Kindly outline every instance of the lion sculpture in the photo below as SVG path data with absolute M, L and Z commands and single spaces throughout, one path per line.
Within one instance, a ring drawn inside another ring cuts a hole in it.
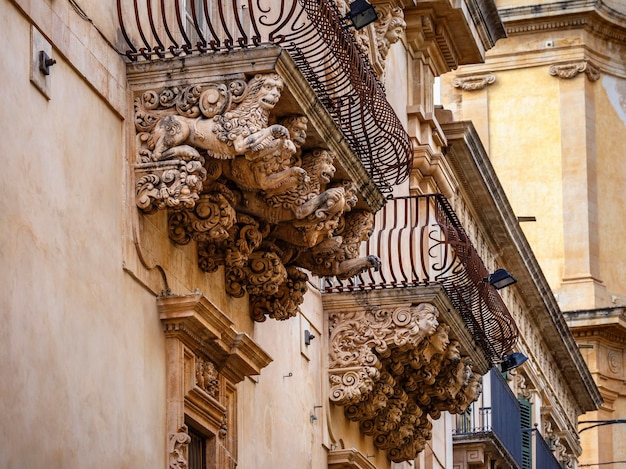
M 159 119 L 152 129 L 148 145 L 153 147 L 152 156 L 153 161 L 177 158 L 188 160 L 201 160 L 199 149 L 205 150 L 210 157 L 218 159 L 232 159 L 239 155 L 245 155 L 251 152 L 268 151 L 266 152 L 280 151 L 285 146 L 290 147 L 292 153 L 297 150 L 289 139 L 289 131 L 284 126 L 277 124 L 268 126 L 269 113 L 279 102 L 283 88 L 283 79 L 277 74 L 257 74 L 248 84 L 241 101 L 234 109 L 228 111 L 229 94 L 228 90 L 217 85 L 209 86 L 200 97 L 199 102 L 203 114 L 195 118 L 172 114 Z

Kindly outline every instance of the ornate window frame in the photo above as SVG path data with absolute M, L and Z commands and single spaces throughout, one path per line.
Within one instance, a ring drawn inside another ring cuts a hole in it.
M 211 437 L 206 443 L 211 446 L 208 450 L 215 459 L 215 467 L 235 467 L 237 459 L 237 384 L 247 376 L 256 375 L 273 360 L 247 334 L 236 331 L 231 320 L 200 292 L 187 295 L 175 296 L 162 296 L 157 299 L 157 307 L 164 330 L 166 341 L 166 421 L 168 436 L 168 463 L 170 468 L 183 469 L 188 468 L 188 447 L 190 440 L 187 424 L 191 423 L 198 432 Z

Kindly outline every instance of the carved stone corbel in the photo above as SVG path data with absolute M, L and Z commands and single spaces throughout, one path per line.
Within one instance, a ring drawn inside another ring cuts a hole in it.
M 389 459 L 398 462 L 414 459 L 431 437 L 432 419 L 438 419 L 444 410 L 462 414 L 481 392 L 481 376 L 473 372 L 471 358 L 461 355 L 459 341 L 449 339 L 450 325 L 438 324 L 438 309 L 431 302 L 417 305 L 403 305 L 375 310 L 363 310 L 333 311 L 329 313 L 330 344 L 329 361 L 330 399 L 334 404 L 344 406 L 345 418 L 358 422 L 361 433 L 372 436 L 375 447 L 386 452 Z
M 186 425 L 182 425 L 177 432 L 170 433 L 168 441 L 168 469 L 188 469 L 188 462 L 187 451 L 191 438 L 188 433 L 188 429 Z
M 417 306 L 406 305 L 391 309 L 342 313 L 331 313 L 330 318 L 330 347 L 331 401 L 340 405 L 355 404 L 364 399 L 363 391 L 370 393 L 379 375 L 378 370 L 382 367 L 381 358 L 389 357 L 395 349 L 415 347 L 428 336 L 433 334 L 438 324 L 437 320 L 438 312 L 432 304 L 423 303 Z
M 306 142 L 308 117 L 299 115 L 290 115 L 275 123 L 276 117 L 271 115 L 283 92 L 284 82 L 277 73 L 256 74 L 248 81 L 239 78 L 189 86 L 174 86 L 142 92 L 134 101 L 136 140 L 135 187 L 137 207 L 147 214 L 160 210 L 168 210 L 168 237 L 176 244 L 196 243 L 199 269 L 212 273 L 223 265 L 227 292 L 234 297 L 249 295 L 253 320 L 286 319 L 297 315 L 306 288 L 305 273 L 298 268 L 309 269 L 314 275 L 349 277 L 379 266 L 379 259 L 373 256 L 358 258 L 359 246 L 370 234 L 373 215 L 364 208 L 349 214 L 359 201 L 356 186 L 351 180 L 333 180 L 336 171 L 333 152 L 325 148 L 303 148 Z
M 496 82 L 496 77 L 494 73 L 487 73 L 485 74 L 480 74 L 469 76 L 460 77 L 456 77 L 453 81 L 453 86 L 456 88 L 460 88 L 465 91 L 475 91 L 484 89 L 487 86 L 492 84 Z
M 600 72 L 595 66 L 585 59 L 584 61 L 575 62 L 559 64 L 554 64 L 549 67 L 549 71 L 550 75 L 563 79 L 573 79 L 581 73 L 585 73 L 589 81 L 594 82 L 600 78 Z

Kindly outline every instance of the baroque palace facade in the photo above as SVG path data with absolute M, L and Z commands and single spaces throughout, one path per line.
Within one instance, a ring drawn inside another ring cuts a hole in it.
M 626 464 L 626 317 L 624 309 L 626 302 L 626 249 L 618 240 L 623 229 L 626 140 L 626 4 L 622 1 L 527 2 L 522 0 L 496 2 L 508 36 L 491 49 L 484 64 L 461 67 L 445 77 L 443 105 L 453 110 L 456 119 L 473 121 L 516 213 L 533 219 L 522 226 L 600 390 L 604 402 L 598 411 L 581 416 L 579 428 L 583 449 L 579 467 L 620 467 Z M 515 143 L 511 144 L 512 129 L 524 129 Z
M 492 1 L 375 1 L 378 20 L 356 30 L 346 20 L 355 5 L 327 0 L 155 1 L 1 0 L 0 19 L 5 45 L 0 55 L 5 91 L 0 95 L 6 194 L 1 211 L 2 278 L 9 291 L 2 298 L 0 467 L 87 467 L 296 469 L 397 468 L 574 468 L 585 458 L 576 422 L 586 412 L 607 413 L 611 386 L 597 385 L 585 362 L 612 344 L 601 325 L 577 337 L 588 346 L 582 356 L 553 293 L 555 270 L 539 264 L 518 218 L 531 208 L 511 204 L 497 175 L 505 162 L 480 115 L 474 124 L 456 115 L 474 95 L 465 93 L 447 110 L 434 105 L 434 79 L 465 65 L 485 63 L 487 51 L 506 39 L 509 17 Z M 593 316 L 617 318 L 621 309 L 581 302 L 564 286 L 558 297 L 564 310 L 598 308 L 567 318 L 596 326 Z M 507 149 L 538 139 L 510 114 L 499 125 L 511 125 Z M 606 275 L 606 298 L 621 298 L 617 271 Z M 598 288 L 601 278 L 593 272 L 566 278 Z M 518 282 L 500 290 L 495 280 L 506 269 Z M 610 67 L 599 53 L 596 67 Z M 593 19 L 609 30 L 601 14 Z

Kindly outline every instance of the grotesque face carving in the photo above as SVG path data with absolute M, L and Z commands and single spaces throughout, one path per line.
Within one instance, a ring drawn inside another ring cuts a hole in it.
M 440 326 L 433 335 L 430 340 L 430 346 L 435 353 L 443 353 L 446 349 L 450 343 L 449 336 L 449 327 L 445 324 L 441 324 Z
M 283 88 L 283 82 L 277 75 L 273 75 L 267 77 L 258 93 L 258 100 L 261 107 L 266 110 L 271 110 L 277 105 L 280 99 Z

